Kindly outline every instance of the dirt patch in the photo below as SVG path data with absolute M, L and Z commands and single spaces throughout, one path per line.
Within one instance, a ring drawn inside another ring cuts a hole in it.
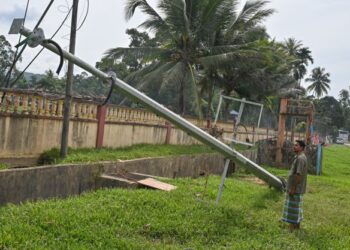
M 250 176 L 243 176 L 241 177 L 240 178 L 240 179 L 251 182 L 255 183 L 259 185 L 266 185 L 268 184 L 264 181 L 256 177 Z

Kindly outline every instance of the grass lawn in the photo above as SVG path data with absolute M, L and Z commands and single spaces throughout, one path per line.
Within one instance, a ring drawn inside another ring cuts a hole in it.
M 93 148 L 73 149 L 69 149 L 67 157 L 65 159 L 61 159 L 60 156 L 59 149 L 55 148 L 50 150 L 43 153 L 39 159 L 40 165 L 48 164 L 71 163 L 79 163 L 83 162 L 87 163 L 103 161 L 130 160 L 130 159 L 150 157 L 184 155 L 207 153 L 213 153 L 217 152 L 204 145 L 175 145 L 153 144 L 139 144 L 128 147 L 122 148 L 105 148 L 97 149 Z
M 219 207 L 214 204 L 221 177 L 211 176 L 206 187 L 206 178 L 190 179 L 177 179 L 167 181 L 179 187 L 170 193 L 144 189 L 132 190 L 118 189 L 102 190 L 63 200 L 59 199 L 25 204 L 18 206 L 10 205 L 0 208 L 0 249 L 171 249 L 350 249 L 350 149 L 343 146 L 333 146 L 325 149 L 324 176 L 309 176 L 308 183 L 309 190 L 305 197 L 305 220 L 299 233 L 289 233 L 285 224 L 279 221 L 281 214 L 284 197 L 282 193 L 256 183 L 249 178 L 237 175 L 226 180 L 224 192 Z M 287 170 L 268 169 L 279 175 L 287 175 Z
M 0 163 L 0 170 L 6 169 L 9 167 L 5 164 L 3 163 Z

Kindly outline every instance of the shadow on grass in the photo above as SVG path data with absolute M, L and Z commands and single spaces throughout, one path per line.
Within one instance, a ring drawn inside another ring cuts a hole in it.
M 252 207 L 254 209 L 260 209 L 264 208 L 264 209 L 268 208 L 270 203 L 273 203 L 280 202 L 282 198 L 283 199 L 285 195 L 283 192 L 273 189 L 270 188 L 270 189 L 263 193 L 263 194 L 259 196 L 257 195 L 255 199 L 254 200 Z M 281 202 L 281 206 L 282 208 L 282 204 Z

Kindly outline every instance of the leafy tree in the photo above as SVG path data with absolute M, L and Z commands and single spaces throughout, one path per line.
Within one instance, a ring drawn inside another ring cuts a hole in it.
M 322 98 L 315 101 L 314 102 L 315 107 L 316 111 L 316 117 L 315 122 L 319 124 L 323 124 L 323 130 L 327 131 L 322 133 L 327 134 L 332 134 L 334 138 L 337 134 L 337 130 L 342 128 L 344 126 L 344 122 L 345 120 L 342 112 L 342 108 L 340 102 L 337 101 L 334 97 L 330 96 L 326 96 Z M 315 129 L 317 129 L 319 131 L 321 126 Z
M 287 89 L 295 85 L 295 80 L 289 74 L 292 67 L 291 63 L 293 59 L 286 54 L 284 50 L 282 50 L 280 44 L 274 42 L 274 41 L 262 40 L 254 44 L 252 49 L 256 51 L 258 56 L 235 62 L 227 65 L 218 70 L 223 78 L 219 80 L 224 95 L 232 95 L 240 97 L 245 97 L 252 100 L 264 100 L 267 96 L 279 94 L 281 89 Z M 228 115 L 228 103 L 226 103 L 224 107 L 224 113 Z
M 301 88 L 300 84 L 302 79 L 303 79 L 307 72 L 307 67 L 309 63 L 313 63 L 313 58 L 312 58 L 310 49 L 307 47 L 303 47 L 303 46 L 302 42 L 297 40 L 294 38 L 288 38 L 282 45 L 285 50 L 286 50 L 287 54 L 295 59 L 293 63 L 292 72 L 291 72 L 293 76 L 296 81 L 296 86 L 293 87 L 297 88 Z M 296 117 L 292 117 L 291 119 L 292 137 L 291 135 L 293 141 L 294 135 L 294 129 L 296 121 Z M 299 97 L 299 94 L 297 94 L 292 97 Z
M 22 76 L 17 80 L 15 81 L 17 82 L 10 82 L 10 86 L 9 87 L 16 89 L 29 89 L 31 87 L 29 82 Z M 15 68 L 14 73 L 15 78 L 17 78 L 17 77 L 19 73 L 20 72 L 16 69 Z
M 185 97 L 187 92 L 197 93 L 197 79 L 203 67 L 208 68 L 212 65 L 226 64 L 243 56 L 242 50 L 225 41 L 238 41 L 242 39 L 246 27 L 253 27 L 265 17 L 271 14 L 273 10 L 265 9 L 267 1 L 247 1 L 240 13 L 237 9 L 238 5 L 238 0 L 161 0 L 158 5 L 159 13 L 149 5 L 146 0 L 128 0 L 126 7 L 126 18 L 130 19 L 138 7 L 149 18 L 139 26 L 154 32 L 160 45 L 146 47 L 124 48 L 117 48 L 107 51 L 107 57 L 117 59 L 123 56 L 131 54 L 136 56 L 144 61 L 146 66 L 128 77 L 128 80 L 139 82 L 139 89 L 151 83 L 157 85 L 156 89 L 162 90 L 168 85 L 177 85 L 178 101 L 178 113 L 185 114 Z
M 313 69 L 310 78 L 306 78 L 306 82 L 311 82 L 311 86 L 308 86 L 307 90 L 314 93 L 318 99 L 319 98 L 323 95 L 327 94 L 330 87 L 329 85 L 331 81 L 329 78 L 330 74 L 325 72 L 325 68 L 318 67 Z
M 212 105 L 213 97 L 218 88 L 222 89 L 225 95 L 229 95 L 234 91 L 233 95 L 241 95 L 245 91 L 240 91 L 242 86 L 249 87 L 247 85 L 252 82 L 246 81 L 247 79 L 242 80 L 250 75 L 253 79 L 254 72 L 267 66 L 263 63 L 264 53 L 262 47 L 266 47 L 268 36 L 264 27 L 256 26 L 256 24 L 251 24 L 253 26 L 245 25 L 244 29 L 238 28 L 236 31 L 236 36 L 234 36 L 229 39 L 219 39 L 226 35 L 227 30 L 218 30 L 216 31 L 218 38 L 214 40 L 213 48 L 229 48 L 231 49 L 230 53 L 236 53 L 236 58 L 232 60 L 226 60 L 226 54 L 213 56 L 216 58 L 209 56 L 209 60 L 203 60 L 204 73 L 202 78 L 199 82 L 201 89 L 201 97 L 205 92 L 207 95 L 207 119 L 211 119 L 213 106 Z M 225 103 L 225 110 L 227 110 L 227 103 Z
M 64 91 L 64 89 L 65 81 L 56 77 L 54 72 L 51 70 L 47 70 L 44 75 L 43 78 L 40 79 L 34 87 L 37 90 L 41 90 L 45 92 L 59 93 L 63 93 Z
M 25 89 L 29 87 L 27 81 L 22 75 L 14 84 L 13 80 L 19 75 L 19 71 L 17 69 L 15 65 L 13 68 L 10 76 L 10 79 L 6 78 L 8 77 L 7 75 L 11 66 L 12 66 L 15 54 L 10 43 L 9 43 L 3 35 L 0 35 L 0 86 L 4 88 L 7 84 L 7 82 L 9 79 L 11 84 L 6 87 L 11 87 L 16 88 Z M 21 60 L 21 56 L 18 60 L 20 62 Z
M 38 77 L 37 76 L 33 74 L 30 78 L 29 85 L 31 87 L 37 86 L 36 85 L 38 81 Z
M 147 32 L 141 32 L 134 28 L 132 29 L 127 29 L 125 34 L 129 35 L 130 40 L 129 48 L 151 47 L 156 47 L 160 44 L 157 43 L 157 38 L 150 38 Z M 122 62 L 126 64 L 130 72 L 133 72 L 139 70 L 143 67 L 145 62 L 137 58 L 137 56 L 129 54 L 128 56 L 123 56 L 122 58 Z
M 128 65 L 123 62 L 116 62 L 115 60 L 107 58 L 103 58 L 101 61 L 97 62 L 96 63 L 96 68 L 100 69 L 102 71 L 107 72 L 111 71 L 115 73 L 116 73 L 117 77 L 121 79 L 124 79 L 130 72 L 129 68 L 128 70 Z
M 348 90 L 344 89 L 343 88 L 340 92 L 339 96 L 339 100 L 341 104 L 342 108 L 342 113 L 345 121 L 344 122 L 344 129 L 350 131 L 350 95 Z M 349 89 L 350 91 L 350 88 Z
M 6 39 L 3 35 L 0 35 L 0 86 L 5 86 L 6 83 L 5 80 L 6 75 L 13 62 L 14 54 L 16 53 L 12 50 L 12 46 L 11 45 Z
M 306 68 L 309 64 L 310 63 L 308 62 L 313 63 L 313 57 L 312 57 L 310 49 L 307 47 L 303 47 L 303 46 L 302 42 L 297 40 L 293 38 L 288 38 L 283 44 L 284 49 L 285 49 L 289 56 L 293 56 L 296 60 L 293 63 L 293 67 L 292 72 L 293 76 L 300 86 L 300 81 L 303 79 L 307 72 L 307 68 Z
M 105 72 L 113 71 L 112 72 L 116 73 L 117 77 L 121 79 L 124 79 L 131 73 L 141 69 L 144 65 L 145 62 L 137 58 L 137 56 L 130 54 L 120 56 L 119 58 L 112 58 L 104 57 L 100 61 L 96 63 L 96 68 L 97 68 Z M 156 46 L 157 43 L 155 38 L 150 38 L 147 32 L 141 32 L 136 29 L 127 29 L 126 32 L 130 39 L 129 47 L 132 48 L 137 47 L 152 46 Z M 111 100 L 112 103 L 131 105 L 124 96 L 120 96 L 118 95 L 112 95 Z M 130 85 L 134 85 L 134 82 L 129 81 Z M 105 93 L 105 91 L 100 91 L 101 93 Z
M 348 90 L 344 89 L 342 89 L 339 94 L 340 101 L 343 106 L 344 107 L 348 107 L 350 104 L 350 95 Z

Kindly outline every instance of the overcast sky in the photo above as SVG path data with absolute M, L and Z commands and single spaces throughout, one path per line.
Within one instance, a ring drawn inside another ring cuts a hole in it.
M 280 41 L 293 36 L 311 49 L 315 63 L 309 67 L 309 74 L 312 68 L 320 66 L 325 68 L 331 75 L 331 90 L 329 94 L 337 98 L 340 90 L 349 87 L 350 83 L 349 71 L 350 67 L 350 33 L 348 29 L 350 25 L 350 0 L 271 0 L 270 7 L 276 10 L 275 14 L 266 21 L 267 30 L 270 35 Z M 125 32 L 127 28 L 135 27 L 140 24 L 144 17 L 138 13 L 126 24 L 123 13 L 125 0 L 90 0 L 90 7 L 88 16 L 82 28 L 78 31 L 77 38 L 76 55 L 94 66 L 108 48 L 128 46 L 129 42 Z M 0 0 L 0 34 L 4 35 L 14 46 L 18 40 L 18 35 L 7 35 L 13 18 L 23 17 L 27 0 Z M 51 36 L 64 18 L 72 0 L 56 0 L 41 26 L 44 30 L 47 37 Z M 56 70 L 60 58 L 46 50 L 33 64 L 27 72 L 42 73 L 49 68 Z M 27 28 L 33 28 L 49 1 L 50 0 L 31 0 L 26 23 Z M 68 48 L 69 26 L 69 19 L 67 25 L 61 29 L 55 39 L 62 47 Z M 27 48 L 23 55 L 23 61 L 17 66 L 21 69 L 26 66 L 40 48 Z M 87 8 L 87 0 L 80 0 L 79 23 L 81 23 Z M 150 0 L 153 5 L 158 0 Z

